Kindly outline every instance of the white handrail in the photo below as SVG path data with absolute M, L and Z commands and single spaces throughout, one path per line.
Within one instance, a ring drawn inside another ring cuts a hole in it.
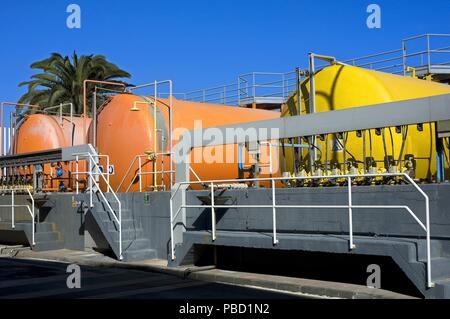
M 92 174 L 92 170 L 90 170 L 90 179 L 96 186 L 107 206 L 110 210 L 114 218 L 118 224 L 119 232 L 119 259 L 121 260 L 123 259 L 122 252 L 122 239 L 121 206 L 121 202 L 114 191 L 110 187 L 108 180 L 105 177 L 103 173 L 102 174 L 98 165 L 95 161 L 91 154 L 88 154 L 91 163 L 93 163 L 96 169 L 101 173 L 95 176 L 101 176 L 106 184 L 107 184 L 108 188 L 116 201 L 117 201 L 118 205 L 118 216 L 115 215 L 115 212 L 110 205 L 109 202 L 102 191 L 99 185 Z M 92 188 L 90 190 L 91 202 L 92 204 L 92 196 L 93 192 Z
M 76 192 L 78 195 L 79 191 L 79 174 L 90 174 L 87 172 L 80 172 L 79 169 L 79 157 L 86 157 L 86 156 L 91 153 L 83 152 L 81 153 L 73 153 L 72 156 L 75 156 L 76 170 Z M 109 192 L 111 189 L 110 185 L 110 181 L 108 169 L 110 165 L 110 162 L 109 155 L 103 154 L 96 154 L 95 157 L 99 160 L 102 158 L 106 158 L 106 162 L 107 168 L 106 167 L 107 183 L 107 191 Z M 100 168 L 98 171 L 102 173 L 103 174 L 105 174 L 105 172 L 101 172 Z M 95 174 L 101 174 L 99 173 L 92 173 Z
M 30 209 L 29 205 L 27 205 L 15 204 L 14 192 L 17 190 L 24 190 L 22 189 L 7 188 L 5 189 L 1 189 L 2 193 L 4 191 L 11 191 L 11 204 L 9 205 L 5 205 L 7 204 L 0 205 L 0 207 L 10 207 L 11 209 L 11 225 L 14 230 L 15 228 L 15 212 L 14 208 L 25 207 L 26 207 L 28 212 L 30 215 L 32 220 L 31 225 L 32 246 L 36 245 L 35 244 L 35 218 L 34 199 L 29 189 L 30 188 L 25 188 L 31 200 L 31 202 L 32 208 Z
M 175 260 L 174 230 L 173 232 L 175 219 L 183 208 L 204 208 L 209 207 L 212 212 L 212 239 L 216 241 L 215 208 L 272 208 L 273 222 L 273 241 L 274 245 L 278 244 L 276 229 L 276 208 L 286 209 L 297 208 L 314 208 L 347 209 L 349 221 L 349 247 L 352 251 L 355 247 L 353 240 L 353 209 L 402 209 L 406 210 L 426 233 L 427 267 L 427 285 L 429 288 L 434 287 L 431 276 L 431 240 L 430 227 L 429 204 L 429 198 L 426 194 L 415 182 L 410 176 L 405 173 L 384 173 L 380 174 L 352 174 L 342 175 L 320 176 L 284 177 L 256 178 L 217 180 L 180 182 L 171 194 L 170 201 L 171 247 L 171 259 Z M 353 205 L 352 200 L 352 178 L 366 178 L 368 177 L 403 177 L 413 185 L 425 199 L 425 209 L 426 221 L 424 225 L 414 212 L 407 205 Z M 347 179 L 348 195 L 348 205 L 276 205 L 275 193 L 275 182 L 285 180 L 325 179 L 341 179 L 343 178 Z M 271 181 L 272 197 L 272 205 L 214 205 L 214 184 L 230 182 L 253 182 L 256 181 Z M 180 205 L 175 214 L 173 212 L 173 200 L 182 185 L 189 185 L 191 184 L 209 184 L 211 195 L 211 205 Z
M 90 206 L 93 207 L 93 186 L 95 185 L 107 207 L 110 211 L 114 219 L 118 223 L 119 247 L 119 259 L 122 260 L 123 258 L 122 243 L 122 213 L 121 202 L 116 194 L 110 186 L 109 182 L 109 178 L 105 178 L 105 174 L 101 171 L 99 166 L 93 156 L 89 153 L 76 153 L 77 162 L 80 155 L 82 157 L 87 157 L 89 161 L 89 170 L 86 172 L 76 172 L 77 176 L 81 173 L 86 173 L 89 177 Z M 107 186 L 107 190 L 111 193 L 113 197 L 118 204 L 118 212 L 117 214 L 111 206 L 108 200 L 101 189 L 99 184 L 96 180 L 95 176 L 101 176 Z M 95 157 L 105 156 L 107 155 L 95 155 Z M 94 168 L 95 168 L 96 173 L 93 172 Z M 78 170 L 78 163 L 77 168 Z

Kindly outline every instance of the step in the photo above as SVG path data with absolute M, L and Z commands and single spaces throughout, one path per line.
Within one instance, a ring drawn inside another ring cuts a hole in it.
M 55 250 L 62 249 L 64 248 L 64 244 L 63 241 L 59 240 L 56 240 L 52 241 L 46 241 L 36 242 L 36 245 L 35 245 L 31 248 L 36 251 L 42 251 Z
M 56 226 L 55 223 L 52 223 L 44 222 L 42 223 L 37 223 L 36 226 L 36 232 L 52 232 L 56 230 Z
M 128 250 L 134 250 L 149 249 L 150 245 L 150 241 L 148 239 L 142 238 L 137 238 L 139 239 L 131 240 L 127 240 L 123 239 L 122 242 L 122 247 L 123 251 Z M 114 240 L 114 243 L 115 247 L 118 247 L 118 240 Z
M 440 240 L 431 240 L 430 243 L 431 257 L 434 258 L 442 257 L 443 249 L 442 241 Z M 422 240 L 417 240 L 417 248 L 418 260 L 424 262 L 426 262 L 427 258 L 427 251 L 426 240 L 424 239 L 420 239 Z
M 55 241 L 60 240 L 60 236 L 61 237 L 59 232 L 55 232 L 54 231 L 50 232 L 36 232 L 35 235 L 35 240 L 36 242 L 40 242 Z
M 440 258 L 432 258 L 431 261 L 431 269 L 432 279 L 434 280 L 438 280 L 449 279 L 450 277 L 450 258 L 438 257 Z
M 31 221 L 27 222 L 15 222 L 15 227 L 13 230 L 11 221 L 2 221 L 4 222 L 0 222 L 0 230 L 10 230 L 25 231 L 23 230 L 31 231 Z M 50 232 L 54 231 L 55 227 L 55 223 L 49 223 L 43 222 L 45 223 L 36 223 L 35 226 L 35 231 L 38 232 Z
M 127 219 L 122 221 L 121 223 L 122 231 L 129 230 L 138 230 L 142 229 L 142 228 L 138 222 L 131 220 Z M 105 225 L 109 226 L 108 227 L 107 230 L 110 231 L 118 231 L 118 223 L 114 221 L 104 221 Z
M 129 229 L 131 230 L 123 230 L 122 233 L 122 242 L 135 240 L 144 239 L 143 236 L 143 229 L 133 230 Z M 119 231 L 108 231 L 109 236 L 114 242 L 118 242 L 119 235 Z
M 139 261 L 149 259 L 156 259 L 157 257 L 156 251 L 152 249 L 142 249 L 138 250 L 128 250 L 123 252 L 123 261 Z
M 140 225 L 135 221 L 131 219 L 123 219 L 121 222 L 122 229 L 135 229 L 140 228 Z M 118 222 L 114 221 L 113 221 L 109 219 L 102 219 L 101 222 L 106 228 L 106 230 L 112 230 L 116 229 L 114 225 Z
M 93 211 L 93 213 L 97 214 L 100 216 L 102 216 L 102 219 L 108 219 L 112 220 L 113 219 L 112 214 L 112 212 L 103 210 L 96 210 L 98 211 Z M 135 218 L 133 216 L 122 213 L 121 216 L 122 220 L 127 219 L 131 219 Z M 115 216 L 116 216 L 118 220 L 119 216 L 118 211 L 115 211 L 114 217 Z

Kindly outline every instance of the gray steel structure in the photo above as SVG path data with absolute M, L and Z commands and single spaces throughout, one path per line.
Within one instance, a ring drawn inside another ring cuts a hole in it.
M 229 144 L 258 142 L 298 137 L 309 137 L 332 133 L 338 133 L 424 123 L 443 122 L 450 120 L 450 94 L 437 96 L 347 109 L 342 110 L 247 123 L 237 125 L 216 127 L 216 132 L 220 132 L 219 136 L 224 136 L 223 140 L 213 139 L 204 141 L 202 131 L 186 132 L 174 149 L 176 166 L 176 182 L 172 190 L 171 201 L 171 244 L 178 250 L 189 249 L 196 244 L 206 243 L 204 234 L 199 233 L 197 240 L 186 242 L 192 233 L 189 229 L 189 215 L 186 211 L 200 205 L 188 205 L 188 192 L 190 172 L 190 154 L 192 149 L 205 146 L 225 145 Z M 252 234 L 242 229 L 230 237 L 235 245 L 247 243 L 257 239 Z M 211 196 L 211 205 L 204 207 L 212 210 L 212 237 L 208 244 L 215 244 L 217 230 L 215 225 L 216 215 L 213 208 L 215 199 Z M 430 244 L 430 229 L 428 225 L 426 229 L 427 235 L 428 265 L 431 265 L 432 253 L 432 248 Z M 275 213 L 276 206 L 272 201 L 273 213 L 273 228 L 275 229 L 276 218 Z M 234 206 L 227 209 L 225 205 L 217 205 L 218 209 L 233 210 L 239 206 Z M 428 269 L 428 286 L 433 287 L 431 280 L 431 269 Z M 418 284 L 424 295 L 431 294 L 427 289 Z M 184 261 L 175 259 L 173 253 L 171 258 L 174 264 L 179 264 Z M 213 194 L 213 181 L 202 181 L 211 186 L 211 194 Z M 274 239 L 272 244 L 279 244 L 274 230 Z M 352 243 L 352 226 L 350 222 L 350 243 Z M 272 199 L 275 195 L 274 185 L 272 186 Z M 261 209 L 271 207 L 261 203 Z M 427 207 L 427 226 L 429 223 L 429 212 Z M 448 297 L 448 287 L 444 289 L 440 286 Z M 369 205 L 373 205 L 378 202 L 371 201 Z M 252 134 L 245 133 L 252 129 Z M 235 132 L 242 132 L 236 136 Z M 351 210 L 351 204 L 347 207 Z M 246 209 L 256 208 L 252 206 Z

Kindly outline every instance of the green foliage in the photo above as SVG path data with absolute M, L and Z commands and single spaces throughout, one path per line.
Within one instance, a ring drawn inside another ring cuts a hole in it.
M 99 55 L 81 55 L 79 58 L 74 51 L 71 60 L 69 56 L 64 57 L 60 54 L 54 52 L 49 58 L 33 63 L 30 68 L 41 70 L 41 72 L 32 76 L 30 81 L 20 83 L 19 86 L 28 86 L 28 91 L 20 98 L 19 103 L 26 103 L 40 106 L 42 108 L 56 105 L 62 103 L 72 102 L 74 106 L 74 114 L 82 114 L 83 110 L 83 84 L 84 80 L 98 80 L 128 84 L 116 79 L 125 78 L 130 78 L 131 75 L 114 64 L 106 60 L 105 56 Z M 88 105 L 91 105 L 93 86 L 97 84 L 88 83 Z M 101 87 L 117 90 L 117 86 L 103 86 Z M 65 108 L 64 112 L 68 112 L 68 108 Z

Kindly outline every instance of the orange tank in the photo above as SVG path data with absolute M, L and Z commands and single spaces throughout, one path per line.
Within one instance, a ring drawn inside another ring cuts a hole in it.
M 115 174 L 109 178 L 113 189 L 122 192 L 127 190 L 132 191 L 149 191 L 163 186 L 167 189 L 170 173 L 158 174 L 156 182 L 152 173 L 155 166 L 157 172 L 169 171 L 169 158 L 163 155 L 157 156 L 156 161 L 151 158 L 153 154 L 168 152 L 169 148 L 169 103 L 167 99 L 158 99 L 157 104 L 156 124 L 158 137 L 155 151 L 154 144 L 154 109 L 152 105 L 153 99 L 131 94 L 121 94 L 114 97 L 98 114 L 97 135 L 97 146 L 99 153 L 109 155 L 111 164 L 115 166 Z M 173 145 L 174 148 L 184 131 L 193 129 L 196 121 L 201 120 L 201 128 L 277 118 L 281 115 L 277 112 L 244 108 L 238 107 L 213 104 L 197 103 L 173 99 Z M 192 152 L 191 161 L 191 166 L 201 180 L 220 179 L 233 179 L 238 178 L 238 153 L 236 145 L 205 148 L 201 153 Z M 133 159 L 140 154 L 149 154 L 149 158 L 142 158 L 141 169 L 144 174 L 140 182 L 136 175 L 139 170 L 138 160 L 132 165 Z M 261 163 L 269 163 L 268 151 L 263 151 Z M 250 164 L 249 155 L 244 151 L 245 166 Z M 276 152 L 272 152 L 272 160 L 278 163 Z M 266 174 L 260 174 L 261 177 L 268 176 L 268 169 Z M 195 176 L 191 173 L 191 180 L 196 180 Z M 125 175 L 130 167 L 130 173 Z
M 75 117 L 71 121 L 69 117 L 62 117 L 40 114 L 32 114 L 25 117 L 18 125 L 14 139 L 13 148 L 13 153 L 18 154 L 58 148 L 69 147 L 75 145 L 85 144 L 87 141 L 86 132 L 83 128 L 84 121 L 86 121 L 85 128 L 90 125 L 91 119 Z M 46 186 L 49 188 L 46 190 L 59 190 L 59 185 L 55 181 L 55 177 L 54 170 L 50 170 L 50 163 L 44 166 L 44 173 L 48 176 Z M 69 185 L 68 179 L 69 179 L 68 171 L 75 171 L 68 164 L 60 163 L 65 175 L 59 179 L 65 182 L 65 186 L 70 188 L 74 185 Z M 84 164 L 80 164 L 80 171 L 85 170 Z M 71 179 L 70 184 L 74 184 Z
M 78 145 L 86 143 L 86 132 L 83 132 L 83 118 L 74 117 L 71 123 L 70 117 L 63 117 L 61 122 L 61 117 L 41 114 L 33 114 L 26 117 L 19 125 L 16 131 L 14 142 L 14 153 L 18 154 L 37 151 Z M 87 125 L 89 125 L 91 120 L 86 118 Z

